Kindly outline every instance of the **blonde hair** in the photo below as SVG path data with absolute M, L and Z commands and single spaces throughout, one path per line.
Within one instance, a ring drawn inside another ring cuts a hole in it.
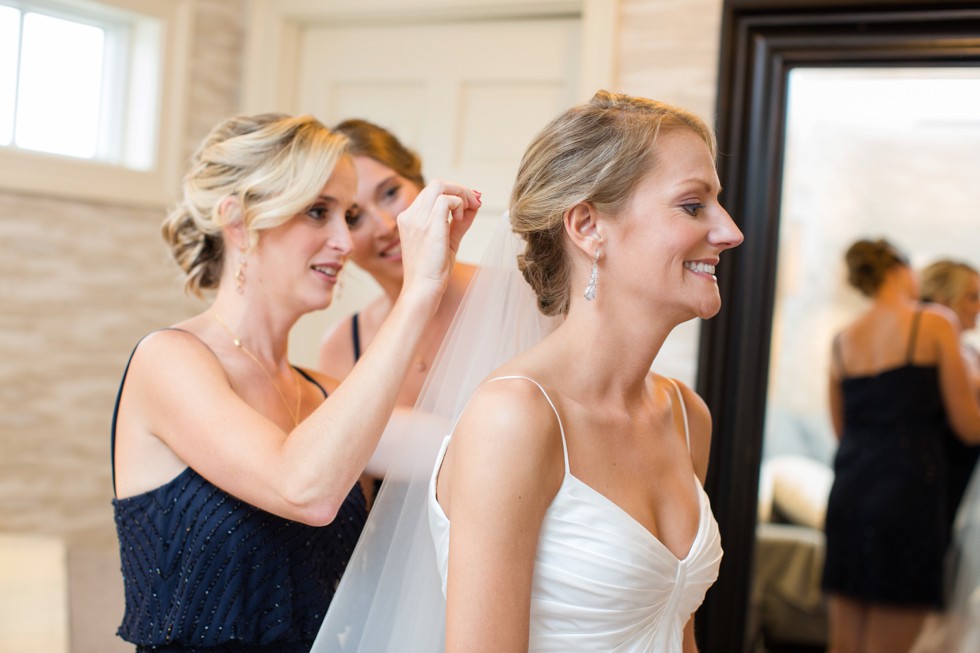
M 162 235 L 185 276 L 185 291 L 200 296 L 203 290 L 217 288 L 221 278 L 225 248 L 221 231 L 233 218 L 240 218 L 247 233 L 249 248 L 254 247 L 260 231 L 281 225 L 313 203 L 345 151 L 347 140 L 344 136 L 334 133 L 310 116 L 293 117 L 283 114 L 266 113 L 250 116 L 234 116 L 218 124 L 203 141 L 193 155 L 190 169 L 183 178 L 182 198 L 162 223 Z M 238 198 L 241 212 L 223 216 L 220 207 L 230 197 Z
M 537 294 L 539 310 L 546 315 L 567 314 L 570 298 L 570 262 L 565 251 L 563 217 L 568 208 L 587 201 L 600 211 L 614 215 L 622 211 L 639 182 L 657 164 L 656 138 L 661 131 L 667 129 L 690 129 L 702 138 L 714 157 L 716 149 L 713 133 L 702 120 L 686 110 L 653 100 L 599 90 L 590 101 L 573 107 L 556 118 L 533 140 L 522 160 L 510 200 L 510 218 L 513 230 L 526 240 L 525 253 L 519 257 L 519 266 L 525 278 Z
M 381 126 L 362 119 L 348 119 L 335 126 L 333 130 L 347 137 L 349 141 L 348 151 L 351 155 L 368 157 L 389 168 L 397 174 L 417 185 L 420 190 L 425 186 L 421 160 L 415 152 L 408 148 L 393 134 Z
M 909 263 L 907 257 L 885 239 L 870 240 L 864 239 L 855 242 L 848 249 L 845 255 L 845 259 L 848 270 L 848 280 L 850 284 L 866 296 L 871 297 L 875 295 L 884 281 L 886 274 L 897 265 L 908 267 Z
M 954 303 L 965 293 L 970 279 L 979 275 L 978 270 L 965 262 L 949 260 L 942 260 L 932 263 L 921 271 L 921 294 L 923 300 L 937 303 L 949 306 Z

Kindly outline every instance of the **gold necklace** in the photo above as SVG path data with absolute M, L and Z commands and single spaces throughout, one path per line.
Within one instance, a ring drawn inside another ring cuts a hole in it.
M 246 347 L 222 318 L 216 313 L 211 313 L 215 319 L 228 333 L 231 337 L 234 345 L 246 354 L 258 365 L 276 390 L 283 404 L 293 421 L 295 426 L 298 426 L 299 422 L 301 396 L 300 389 L 299 375 L 293 369 L 293 376 L 295 383 L 296 405 L 295 412 L 291 409 L 284 393 L 279 384 L 261 361 Z

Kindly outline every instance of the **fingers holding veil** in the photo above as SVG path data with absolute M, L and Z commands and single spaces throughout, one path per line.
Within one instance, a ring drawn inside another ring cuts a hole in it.
M 471 225 L 481 205 L 480 195 L 477 191 L 449 182 L 438 180 L 429 183 L 407 209 L 398 215 L 398 227 L 402 245 L 405 286 L 417 283 L 432 286 L 440 292 L 444 288 L 456 257 L 461 239 Z

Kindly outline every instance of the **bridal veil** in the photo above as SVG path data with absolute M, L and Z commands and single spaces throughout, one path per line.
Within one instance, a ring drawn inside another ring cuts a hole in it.
M 310 653 L 432 653 L 444 649 L 445 605 L 426 509 L 429 484 L 438 450 L 478 385 L 500 365 L 537 342 L 558 323 L 556 318 L 546 318 L 537 311 L 536 298 L 518 270 L 515 257 L 523 250 L 523 241 L 513 233 L 506 213 L 499 223 L 439 351 L 411 415 L 405 419 L 393 419 L 383 437 L 385 447 L 391 447 L 390 464 L 364 530 Z

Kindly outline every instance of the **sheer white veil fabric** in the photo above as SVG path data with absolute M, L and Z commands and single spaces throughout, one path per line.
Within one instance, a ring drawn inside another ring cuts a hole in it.
M 942 650 L 954 653 L 975 653 L 980 651 L 980 464 L 975 469 L 959 508 L 954 526 L 950 568 L 951 590 L 946 616 L 949 628 L 947 647 Z
M 523 241 L 512 232 L 506 212 L 498 225 L 437 355 L 410 418 L 392 421 L 383 439 L 392 450 L 389 468 L 366 525 L 310 653 L 431 653 L 444 650 L 445 624 L 445 603 L 428 522 L 427 501 L 430 480 L 438 451 L 476 388 L 496 368 L 534 344 L 556 326 L 559 320 L 540 315 L 534 294 L 517 268 L 516 256 L 523 250 Z
M 952 541 L 947 560 L 947 583 L 949 588 L 946 609 L 942 614 L 930 615 L 911 653 L 977 653 L 980 649 L 980 466 L 977 466 L 961 501 L 953 527 Z

